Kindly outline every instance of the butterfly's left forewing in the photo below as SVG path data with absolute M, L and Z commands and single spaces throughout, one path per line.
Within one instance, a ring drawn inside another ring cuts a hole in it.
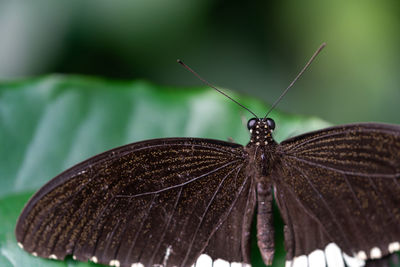
M 226 261 L 244 262 L 250 263 L 246 245 L 242 246 L 246 241 L 242 230 L 249 231 L 243 224 L 250 225 L 250 221 L 245 221 L 245 209 L 254 209 L 254 200 L 248 203 L 247 199 L 254 199 L 251 189 L 251 179 L 246 175 L 247 159 L 242 146 L 225 142 L 203 139 L 183 138 L 152 140 L 136 143 L 108 151 L 73 167 L 55 178 L 34 195 L 24 209 L 17 224 L 16 231 L 17 240 L 24 249 L 35 255 L 56 259 L 61 259 L 70 254 L 78 260 L 91 261 L 118 266 L 130 266 L 135 263 L 150 266 L 157 264 L 168 266 L 187 266 L 193 264 L 200 255 L 208 253 L 212 260 L 220 258 Z M 229 245 L 221 244 L 227 233 L 237 242 Z
M 347 256 L 355 257 L 361 260 L 380 258 L 400 249 L 400 126 L 369 123 L 365 124 L 338 126 L 302 135 L 282 142 L 277 149 L 279 161 L 273 168 L 272 176 L 274 181 L 276 198 L 285 222 L 285 243 L 288 253 L 287 258 L 289 262 L 306 256 L 305 262 L 318 261 L 325 267 L 325 263 L 339 258 L 332 255 L 342 255 L 349 260 Z M 340 260 L 335 266 L 342 266 L 344 260 Z M 360 260 L 355 266 L 364 264 Z

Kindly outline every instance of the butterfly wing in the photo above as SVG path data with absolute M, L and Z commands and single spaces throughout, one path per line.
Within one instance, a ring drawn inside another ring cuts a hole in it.
M 288 261 L 297 261 L 322 263 L 338 260 L 336 266 L 343 266 L 342 252 L 346 253 L 345 259 L 352 255 L 361 260 L 380 258 L 400 249 L 400 126 L 381 124 L 366 123 L 362 124 L 338 126 L 298 136 L 282 142 L 278 147 L 279 162 L 275 167 L 272 174 L 274 181 L 276 198 L 286 225 L 284 230 Z
M 105 152 L 75 166 L 56 177 L 39 190 L 28 203 L 21 214 L 16 227 L 16 239 L 24 249 L 35 255 L 56 259 L 63 259 L 68 254 L 79 260 L 96 262 L 117 266 L 132 266 L 162 264 L 166 266 L 187 266 L 193 264 L 201 253 L 210 255 L 202 258 L 203 261 L 221 258 L 227 261 L 249 262 L 245 234 L 251 222 L 245 220 L 250 216 L 245 216 L 246 208 L 254 211 L 254 195 L 251 190 L 251 180 L 246 174 L 247 158 L 241 145 L 206 139 L 182 138 L 151 140 L 128 145 Z M 224 231 L 239 243 L 225 246 L 219 242 L 224 240 Z

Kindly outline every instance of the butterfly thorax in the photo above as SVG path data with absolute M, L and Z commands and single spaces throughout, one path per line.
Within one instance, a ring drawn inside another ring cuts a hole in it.
M 250 140 L 246 147 L 248 154 L 249 152 L 250 164 L 254 170 L 255 168 L 257 173 L 254 177 L 265 177 L 269 176 L 273 162 L 276 148 L 277 144 L 273 138 L 272 133 L 275 128 L 275 123 L 272 119 L 268 118 L 253 118 L 248 121 L 248 128 L 251 135 Z

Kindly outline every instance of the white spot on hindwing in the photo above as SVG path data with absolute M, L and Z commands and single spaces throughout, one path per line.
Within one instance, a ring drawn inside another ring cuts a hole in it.
M 363 260 L 361 260 L 356 257 L 352 257 L 344 253 L 343 252 L 343 257 L 347 266 L 350 267 L 360 267 L 365 266 L 365 261 Z
M 235 262 L 231 262 L 230 265 L 232 267 L 251 267 L 251 266 L 250 264 Z
M 141 263 L 135 263 L 131 264 L 131 267 L 143 267 L 145 266 Z
M 393 242 L 388 245 L 388 249 L 390 253 L 393 253 L 400 250 L 400 243 L 398 242 Z
M 22 249 L 23 249 L 23 247 L 22 243 L 18 242 L 18 246 Z
M 54 254 L 51 254 L 49 257 L 49 259 L 53 259 L 56 260 L 57 258 L 58 257 Z
M 95 263 L 99 262 L 98 261 L 97 257 L 96 256 L 92 256 L 94 257 L 91 257 L 90 261 L 94 262 Z
M 325 253 L 327 265 L 329 267 L 343 267 L 345 266 L 344 263 L 342 256 L 342 254 L 340 248 L 334 243 L 329 243 L 325 248 Z
M 230 263 L 228 261 L 220 259 L 218 259 L 214 261 L 212 266 L 215 267 L 230 267 Z M 197 267 L 197 265 L 195 266 Z
M 301 256 L 293 258 L 293 260 L 292 267 L 302 267 L 307 266 L 308 262 L 307 256 L 303 255 L 301 255 Z
M 205 254 L 203 254 L 199 256 L 197 260 L 195 265 L 197 266 L 195 267 L 200 266 L 212 266 L 212 262 L 213 262 L 211 257 Z
M 36 252 L 32 252 L 32 255 L 36 257 L 37 257 L 37 253 Z
M 371 249 L 370 254 L 371 259 L 378 259 L 382 257 L 382 255 L 381 250 L 377 247 L 375 247 Z
M 359 251 L 356 255 L 357 258 L 361 260 L 366 260 L 367 258 L 367 256 L 365 252 L 363 251 Z
M 72 256 L 73 260 L 77 260 L 77 257 L 74 255 Z
M 110 261 L 109 264 L 111 266 L 120 267 L 120 263 L 119 260 L 114 259 Z
M 317 249 L 308 255 L 308 261 L 309 267 L 324 267 L 326 266 L 325 255 L 323 251 L 319 249 Z

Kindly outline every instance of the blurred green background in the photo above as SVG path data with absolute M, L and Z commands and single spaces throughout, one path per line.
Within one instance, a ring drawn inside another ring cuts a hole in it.
M 106 0 L 86 1 L 0 1 L 0 79 L 5 80 L 54 73 L 78 73 L 120 79 L 145 79 L 161 85 L 176 86 L 199 86 L 200 82 L 175 62 L 179 57 L 211 82 L 219 86 L 257 97 L 269 103 L 273 102 L 295 76 L 322 41 L 328 43 L 326 48 L 308 71 L 279 105 L 279 109 L 298 114 L 315 115 L 334 123 L 361 121 L 376 121 L 400 123 L 399 111 L 400 97 L 400 5 L 399 1 L 318 1 L 314 0 L 296 1 L 220 1 L 216 0 L 188 1 L 182 0 L 110 1 Z

